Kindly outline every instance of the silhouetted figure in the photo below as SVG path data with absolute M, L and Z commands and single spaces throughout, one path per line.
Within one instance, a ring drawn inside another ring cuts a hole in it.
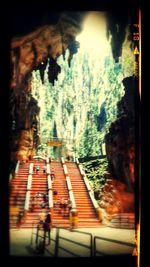
M 50 244 L 50 236 L 52 221 L 51 214 L 52 213 L 48 212 L 45 219 L 44 226 L 44 242 L 46 242 L 46 233 L 48 233 L 48 244 Z
M 33 196 L 31 200 L 31 212 L 33 212 L 35 207 L 35 197 Z
M 72 208 L 72 202 L 69 198 L 68 203 L 68 214 L 69 216 Z
M 54 170 L 52 170 L 51 173 L 51 181 L 53 182 L 55 178 Z
M 17 220 L 16 224 L 19 229 L 22 223 L 23 217 L 23 212 L 20 211 L 18 214 Z
M 15 205 L 16 207 L 19 199 L 19 193 L 18 191 L 14 197 L 13 203 L 14 207 Z
M 48 198 L 46 193 L 44 193 L 43 196 L 43 200 L 41 206 L 43 208 L 45 208 L 47 204 Z
M 46 166 L 43 166 L 43 173 L 46 173 Z
M 64 209 L 64 200 L 65 202 L 64 198 L 61 198 L 60 203 L 60 211 L 61 215 Z
M 68 202 L 68 200 L 64 200 L 63 210 L 64 212 L 64 216 L 68 215 L 67 214 Z
M 37 172 L 36 171 L 36 166 L 34 164 L 33 169 L 33 173 Z
M 36 167 L 36 172 L 37 174 L 40 170 L 40 166 L 38 164 Z
M 39 192 L 37 192 L 35 196 L 36 196 L 36 203 L 40 208 L 41 206 L 41 198 L 42 194 Z

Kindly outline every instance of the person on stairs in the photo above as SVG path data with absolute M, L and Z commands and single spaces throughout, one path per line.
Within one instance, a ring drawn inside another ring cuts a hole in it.
M 31 207 L 30 211 L 33 212 L 35 207 L 35 198 L 34 195 L 31 199 Z
M 40 170 L 40 166 L 38 164 L 36 167 L 36 172 L 37 174 Z
M 72 202 L 69 198 L 68 203 L 68 214 L 70 217 L 70 213 L 72 208 Z
M 52 168 L 51 174 L 51 178 L 52 184 L 55 178 L 54 170 Z

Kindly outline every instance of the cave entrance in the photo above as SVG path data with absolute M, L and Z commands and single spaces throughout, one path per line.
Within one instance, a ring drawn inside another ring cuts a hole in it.
M 67 47 L 64 53 L 58 56 L 56 60 L 57 68 L 59 65 L 59 71 L 53 82 L 49 81 L 49 75 L 55 72 L 54 58 L 50 57 L 47 61 L 43 63 L 39 69 L 32 72 L 32 95 L 37 101 L 40 108 L 39 121 L 39 131 L 40 139 L 46 138 L 50 140 L 56 136 L 60 139 L 71 139 L 76 140 L 75 144 L 71 150 L 67 144 L 61 147 L 60 144 L 54 145 L 52 149 L 47 148 L 45 144 L 41 142 L 41 146 L 50 153 L 52 157 L 56 158 L 60 155 L 74 153 L 76 157 L 97 156 L 102 154 L 106 154 L 105 147 L 101 145 L 105 143 L 105 137 L 109 130 L 110 124 L 118 118 L 118 103 L 124 95 L 124 88 L 122 82 L 125 75 L 130 76 L 134 71 L 134 56 L 131 50 L 129 50 L 130 42 L 128 39 L 129 32 L 127 30 L 125 42 L 122 48 L 122 58 L 115 63 L 112 53 L 111 41 L 107 37 L 106 24 L 106 18 L 102 12 L 91 13 L 83 23 L 83 29 L 76 39 L 80 46 L 73 56 Z M 127 64 L 124 63 L 126 58 L 129 59 Z M 42 69 L 42 80 L 41 77 L 41 67 Z M 97 25 L 96 30 L 94 25 Z

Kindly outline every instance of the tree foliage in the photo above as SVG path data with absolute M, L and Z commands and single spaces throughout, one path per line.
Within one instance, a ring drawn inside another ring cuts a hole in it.
M 117 102 L 121 99 L 124 94 L 124 89 L 122 83 L 124 76 L 124 71 L 123 60 L 118 63 L 114 63 L 110 48 L 108 55 L 103 58 L 102 55 L 98 55 L 94 58 L 86 52 L 79 52 L 73 56 L 69 67 L 68 62 L 69 54 L 69 50 L 66 51 L 65 58 L 61 55 L 57 61 L 61 68 L 58 78 L 54 83 L 54 85 L 48 81 L 48 70 L 51 63 L 49 59 L 44 75 L 44 84 L 42 84 L 39 71 L 33 71 L 32 90 L 32 94 L 38 101 L 40 108 L 40 134 L 44 140 L 53 137 L 55 131 L 57 133 L 57 137 L 67 140 L 72 140 L 72 146 L 71 150 L 75 152 L 77 157 L 92 156 L 100 155 L 100 143 L 103 143 L 106 134 L 109 130 L 110 125 L 117 117 Z M 130 60 L 128 68 L 132 73 L 133 67 L 131 64 L 132 60 Z M 70 144 L 67 141 L 66 145 L 69 151 Z M 56 131 L 53 130 L 55 126 Z
M 96 160 L 91 160 L 87 162 L 82 163 L 82 165 L 87 177 L 90 182 L 90 184 L 93 190 L 101 189 L 103 186 L 105 182 L 104 174 L 107 170 L 108 166 L 107 159 L 94 159 Z

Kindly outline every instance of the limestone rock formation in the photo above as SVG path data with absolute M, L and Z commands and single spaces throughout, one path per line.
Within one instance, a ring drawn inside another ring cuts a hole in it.
M 118 119 L 114 122 L 111 125 L 109 132 L 106 136 L 106 150 L 109 166 L 110 171 L 114 178 L 119 181 L 125 184 L 128 192 L 134 192 L 135 170 L 135 134 L 139 135 L 138 134 L 138 123 L 135 114 L 135 110 L 138 109 L 137 100 L 138 98 L 136 90 L 135 81 L 134 77 L 124 78 L 123 82 L 125 89 L 125 95 L 118 104 Z
M 50 59 L 52 66 L 48 71 L 49 81 L 53 83 L 60 71 L 60 68 L 55 60 L 62 54 L 64 55 L 66 48 L 70 49 L 71 57 L 76 51 L 78 44 L 75 39 L 76 35 L 80 32 L 81 28 L 75 19 L 63 14 L 55 25 L 47 25 L 39 27 L 38 29 L 24 36 L 13 38 L 11 44 L 11 66 L 12 72 L 10 84 L 10 119 L 11 125 L 10 134 L 10 138 L 11 160 L 20 159 L 18 160 L 28 159 L 34 152 L 39 141 L 38 130 L 38 116 L 40 111 L 36 100 L 31 95 L 31 90 L 32 86 L 31 82 L 32 76 L 32 71 L 39 68 L 42 80 L 42 74 L 45 69 L 48 58 Z
M 114 214 L 123 213 L 130 213 L 134 212 L 134 194 L 129 192 L 127 192 L 125 191 L 126 187 L 127 186 L 123 183 L 114 179 L 107 179 L 107 181 L 105 184 L 101 193 L 101 196 L 99 202 L 100 208 L 105 210 L 105 212 L 107 215 L 107 219 L 110 220 Z

